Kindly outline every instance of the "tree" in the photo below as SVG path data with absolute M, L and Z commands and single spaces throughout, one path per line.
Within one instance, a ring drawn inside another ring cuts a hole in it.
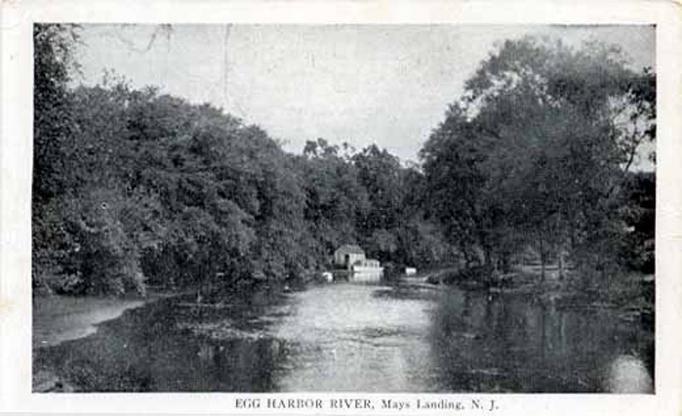
M 499 50 L 482 63 L 473 77 L 466 82 L 464 99 L 451 105 L 444 121 L 434 131 L 421 152 L 431 201 L 435 213 L 446 225 L 451 241 L 458 243 L 469 261 L 479 261 L 491 268 L 504 267 L 511 256 L 525 244 L 535 245 L 544 264 L 549 256 L 561 255 L 566 249 L 594 269 L 604 269 L 613 259 L 624 229 L 619 214 L 622 206 L 621 187 L 642 142 L 654 138 L 654 111 L 651 89 L 656 87 L 650 72 L 637 73 L 628 68 L 619 49 L 589 43 L 581 49 L 574 50 L 559 43 L 552 44 L 526 39 L 505 42 Z
M 325 258 L 341 245 L 351 242 L 358 242 L 361 223 L 366 216 L 370 206 L 366 189 L 359 182 L 357 170 L 349 158 L 339 154 L 341 149 L 335 145 L 331 145 L 325 140 L 320 138 L 315 141 L 309 141 L 304 148 L 303 157 L 296 159 L 305 193 L 304 217 L 311 235 L 317 242 L 314 250 L 320 258 Z
M 73 115 L 68 88 L 71 71 L 77 67 L 73 58 L 73 48 L 78 39 L 77 26 L 62 24 L 34 24 L 33 31 L 35 64 L 34 65 L 34 93 L 33 146 L 34 150 L 32 192 L 33 207 L 32 212 L 32 257 L 33 265 L 32 274 L 35 288 L 47 288 L 47 282 L 55 270 L 60 270 L 60 265 L 73 249 L 72 242 L 60 222 L 62 204 L 54 198 L 64 192 L 70 192 L 74 181 L 69 169 L 70 162 L 74 160 L 69 143 L 73 126 Z
M 73 49 L 78 40 L 78 26 L 64 24 L 35 24 L 33 30 L 35 64 L 34 65 L 34 168 L 33 195 L 37 203 L 43 203 L 68 186 L 68 169 L 65 168 L 72 156 L 66 151 L 71 147 L 66 145 L 73 128 L 72 113 L 68 86 L 73 70 L 78 68 L 73 57 Z

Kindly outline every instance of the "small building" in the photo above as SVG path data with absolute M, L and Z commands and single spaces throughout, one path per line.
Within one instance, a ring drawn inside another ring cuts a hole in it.
M 366 261 L 365 253 L 360 246 L 347 244 L 340 247 L 334 252 L 334 265 L 337 267 L 341 267 L 349 269 L 356 263 Z
M 374 259 L 365 259 L 355 263 L 354 266 L 360 267 L 371 268 L 377 268 L 381 267 L 380 263 L 378 260 Z

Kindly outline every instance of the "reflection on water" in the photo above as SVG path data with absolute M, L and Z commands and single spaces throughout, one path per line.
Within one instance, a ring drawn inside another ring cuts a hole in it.
M 48 366 L 87 391 L 343 391 L 586 392 L 593 391 L 652 392 L 653 334 L 636 322 L 621 320 L 612 310 L 564 310 L 536 303 L 526 297 L 515 295 L 490 296 L 482 292 L 424 289 L 402 283 L 393 285 L 347 283 L 330 284 L 284 295 L 262 293 L 221 308 L 192 308 L 178 300 L 165 300 L 125 313 L 121 319 L 101 325 L 99 331 L 90 337 L 37 351 L 35 370 Z
M 292 300 L 292 313 L 283 320 L 276 332 L 276 337 L 287 341 L 291 346 L 292 355 L 287 363 L 287 369 L 280 381 L 280 389 L 287 391 L 407 391 L 423 390 L 425 375 L 420 369 L 429 364 L 429 346 L 426 340 L 426 332 L 429 326 L 428 303 L 420 300 L 404 299 L 398 300 L 375 296 L 377 286 L 346 284 L 336 284 L 298 293 Z
M 522 296 L 505 296 L 493 299 L 486 295 L 453 290 L 439 302 L 432 331 L 432 343 L 439 376 L 439 390 L 458 391 L 580 392 L 605 391 L 610 387 L 605 381 L 613 359 L 626 352 L 633 352 L 641 356 L 649 354 L 650 368 L 653 368 L 653 337 L 635 323 L 620 321 L 614 311 L 594 309 L 588 310 L 562 310 L 540 304 Z
M 606 386 L 606 390 L 615 393 L 653 393 L 653 385 L 652 380 L 642 360 L 634 356 L 628 355 L 620 355 L 610 364 Z

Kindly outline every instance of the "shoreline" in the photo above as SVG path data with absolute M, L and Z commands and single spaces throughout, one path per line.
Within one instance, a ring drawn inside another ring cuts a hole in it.
M 143 306 L 148 303 L 158 299 L 158 297 L 131 299 L 127 299 L 87 296 L 76 297 L 72 296 L 51 295 L 33 298 L 32 313 L 32 340 L 33 360 L 32 391 L 36 393 L 59 392 L 74 392 L 78 390 L 76 386 L 66 381 L 53 368 L 41 366 L 36 368 L 35 358 L 37 351 L 45 348 L 58 345 L 64 342 L 84 338 L 97 332 L 97 326 L 104 322 L 120 318 L 125 311 Z
M 32 346 L 34 350 L 58 345 L 64 342 L 83 338 L 96 333 L 98 324 L 120 318 L 125 311 L 141 307 L 162 298 L 174 296 L 160 293 L 151 295 L 145 298 L 120 298 L 89 296 L 70 296 L 54 295 L 37 297 L 33 299 L 32 312 Z
M 183 296 L 195 293 L 195 289 L 187 289 L 176 291 L 158 289 L 153 291 L 148 290 L 146 297 L 137 296 L 133 297 L 85 296 L 51 295 L 37 296 L 32 299 L 32 350 L 56 346 L 64 342 L 80 339 L 96 333 L 98 324 L 118 319 L 128 310 L 139 308 L 159 300 Z M 228 299 L 236 295 L 234 291 L 222 293 Z M 253 288 L 243 290 L 253 291 Z

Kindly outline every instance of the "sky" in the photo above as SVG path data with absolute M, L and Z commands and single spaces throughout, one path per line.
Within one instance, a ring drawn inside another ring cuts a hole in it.
M 578 46 L 588 39 L 619 45 L 626 53 L 633 68 L 655 67 L 655 29 L 651 26 L 415 25 L 172 25 L 170 29 L 154 25 L 84 25 L 77 55 L 83 73 L 75 81 L 88 85 L 100 84 L 105 68 L 129 80 L 135 88 L 154 84 L 164 93 L 180 96 L 196 103 L 209 102 L 240 118 L 247 124 L 259 124 L 272 137 L 282 142 L 285 150 L 300 153 L 306 141 L 322 137 L 333 143 L 347 142 L 359 149 L 373 143 L 385 148 L 402 159 L 416 161 L 418 152 L 432 130 L 443 120 L 446 108 L 462 94 L 465 80 L 472 75 L 480 63 L 505 39 L 515 39 L 528 35 L 560 39 L 571 46 Z

